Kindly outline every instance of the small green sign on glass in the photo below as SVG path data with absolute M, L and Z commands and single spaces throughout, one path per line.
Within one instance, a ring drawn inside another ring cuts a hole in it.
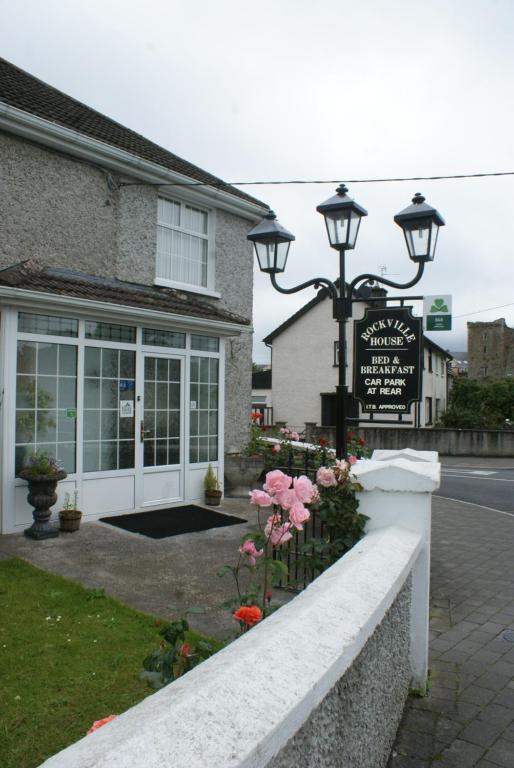
M 66 414 L 67 418 L 76 418 L 77 413 L 75 408 L 69 408 L 66 410 Z

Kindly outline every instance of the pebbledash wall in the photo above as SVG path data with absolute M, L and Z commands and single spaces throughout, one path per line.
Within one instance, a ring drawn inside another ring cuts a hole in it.
M 439 485 L 439 467 L 437 456 L 410 451 L 376 454 L 376 460 L 360 462 L 353 468 L 364 490 L 359 494 L 361 509 L 369 518 L 367 534 L 352 550 L 311 584 L 306 590 L 263 622 L 183 677 L 121 715 L 116 720 L 46 761 L 44 768 L 172 768 L 303 768 L 347 766 L 354 768 L 385 768 L 410 686 L 424 690 L 427 672 L 431 492 Z
M 0 246 L 0 269 L 33 257 L 52 267 L 62 267 L 93 275 L 108 277 L 154 285 L 157 239 L 157 199 L 168 194 L 143 184 L 118 188 L 118 182 L 128 177 L 15 136 L 0 132 L 0 166 L 4 169 L 0 213 L 3 224 Z M 247 318 L 252 317 L 253 261 L 251 246 L 245 239 L 252 222 L 251 216 L 246 218 L 201 200 L 201 194 L 191 195 L 181 189 L 175 196 L 187 202 L 195 202 L 208 209 L 213 223 L 215 267 L 215 289 L 220 298 L 200 295 L 203 300 Z M 242 426 L 247 424 L 251 403 L 251 328 L 248 333 L 227 339 L 225 418 L 225 451 L 235 451 L 247 441 Z

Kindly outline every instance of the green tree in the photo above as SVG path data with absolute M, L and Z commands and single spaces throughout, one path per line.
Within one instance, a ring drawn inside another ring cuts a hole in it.
M 450 391 L 448 408 L 441 418 L 440 423 L 442 427 L 457 428 L 501 428 L 507 419 L 514 422 L 514 381 L 508 379 L 491 382 L 482 382 L 466 379 L 458 379 Z

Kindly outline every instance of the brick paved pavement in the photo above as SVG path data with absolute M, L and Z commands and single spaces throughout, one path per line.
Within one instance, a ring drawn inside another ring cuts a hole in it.
M 514 517 L 434 497 L 433 505 L 431 587 L 430 693 L 426 698 L 409 698 L 388 768 L 469 768 L 514 768 Z

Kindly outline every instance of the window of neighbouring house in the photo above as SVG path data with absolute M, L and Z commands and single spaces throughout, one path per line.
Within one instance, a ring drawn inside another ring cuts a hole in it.
M 210 287 L 209 282 L 208 255 L 209 257 L 208 212 L 197 207 L 181 202 L 159 198 L 158 203 L 156 276 L 156 278 L 163 281 L 204 288 Z
M 425 397 L 425 425 L 431 425 L 433 418 L 433 401 L 431 397 Z
M 196 463 L 214 461 L 218 460 L 218 401 L 219 361 L 214 358 L 192 356 L 190 360 L 190 463 Z
M 20 341 L 17 346 L 16 426 L 15 468 L 17 472 L 26 464 L 31 454 L 39 450 L 62 461 L 66 472 L 70 474 L 76 470 L 77 347 L 65 344 L 58 344 L 40 341 Z

